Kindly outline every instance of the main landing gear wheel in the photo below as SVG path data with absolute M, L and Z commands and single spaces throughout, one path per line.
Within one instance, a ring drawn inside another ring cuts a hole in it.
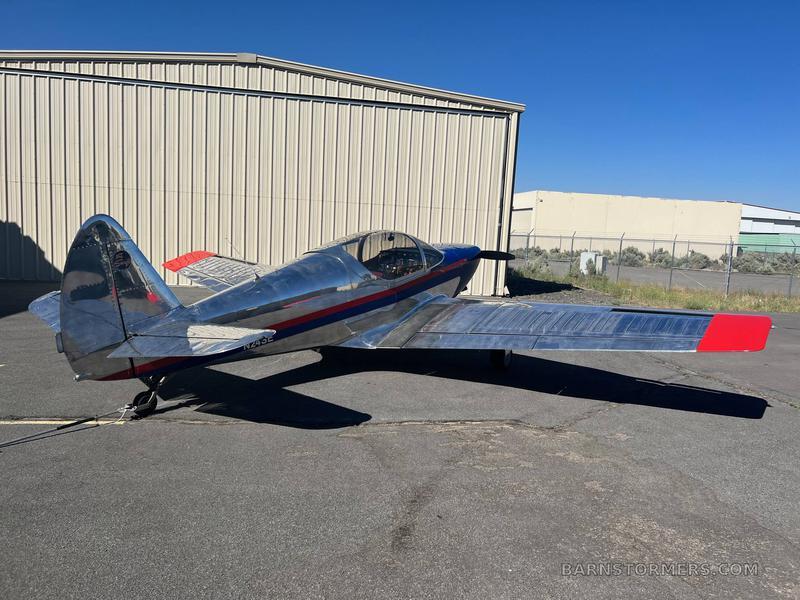
M 157 392 L 154 390 L 148 390 L 136 394 L 131 405 L 131 409 L 137 417 L 143 417 L 149 415 L 155 410 L 157 403 Z
M 512 364 L 513 356 L 513 352 L 510 350 L 490 350 L 490 361 L 492 366 L 496 369 L 502 371 L 508 370 Z

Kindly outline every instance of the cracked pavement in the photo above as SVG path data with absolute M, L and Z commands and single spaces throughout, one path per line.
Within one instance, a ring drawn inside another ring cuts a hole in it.
M 189 371 L 168 382 L 158 414 L 139 421 L 88 423 L 0 449 L 0 597 L 7 598 L 257 598 L 268 597 L 507 598 L 732 597 L 791 598 L 800 596 L 800 477 L 798 473 L 800 315 L 774 315 L 775 328 L 765 352 L 749 355 L 672 355 L 545 353 L 518 355 L 509 373 L 495 373 L 482 353 L 308 352 Z M 50 332 L 19 307 L 42 286 L 0 285 L 0 443 L 49 429 L 69 420 L 111 412 L 142 388 L 138 382 L 72 383 L 68 364 L 56 353 Z M 758 574 L 563 576 L 564 566 L 606 564 L 758 565 Z

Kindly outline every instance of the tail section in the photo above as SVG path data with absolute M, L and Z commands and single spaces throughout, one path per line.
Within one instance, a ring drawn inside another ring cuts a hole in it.
M 134 361 L 129 358 L 108 358 L 110 353 L 129 338 L 129 330 L 146 320 L 163 315 L 181 306 L 176 297 L 119 223 L 107 215 L 96 215 L 85 222 L 76 236 L 69 251 L 63 273 L 60 297 L 60 344 L 76 374 L 76 379 L 98 379 L 135 377 Z

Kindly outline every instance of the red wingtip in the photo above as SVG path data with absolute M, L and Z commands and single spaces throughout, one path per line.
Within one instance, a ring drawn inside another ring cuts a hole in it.
M 772 325 L 771 319 L 767 316 L 755 315 L 715 314 L 712 318 L 703 337 L 700 341 L 697 348 L 697 352 L 752 352 L 762 350 L 765 346 L 768 335 Z
M 201 260 L 215 255 L 214 253 L 203 251 L 193 251 L 170 260 L 163 263 L 164 267 L 174 272 L 176 272 L 183 268 Z

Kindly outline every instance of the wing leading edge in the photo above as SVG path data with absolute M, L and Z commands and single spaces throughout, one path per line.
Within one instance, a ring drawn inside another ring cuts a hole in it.
M 419 307 L 398 323 L 369 331 L 340 345 L 355 348 L 499 349 L 540 350 L 685 352 L 758 351 L 763 349 L 771 326 L 771 318 L 764 316 L 679 312 L 603 306 L 565 305 L 528 302 L 492 302 L 445 298 L 434 298 Z

